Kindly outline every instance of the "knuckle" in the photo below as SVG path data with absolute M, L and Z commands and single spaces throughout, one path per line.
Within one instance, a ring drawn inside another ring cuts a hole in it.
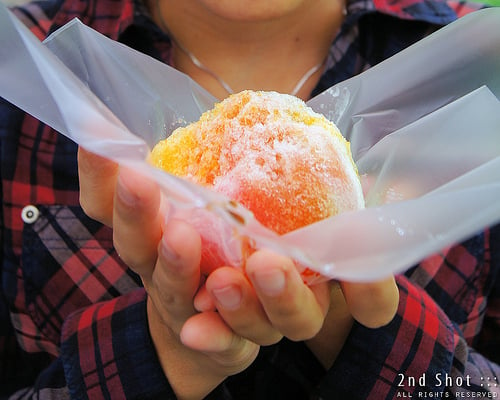
M 320 330 L 322 325 L 321 323 L 314 321 L 315 322 L 308 321 L 304 323 L 297 323 L 290 326 L 286 326 L 282 328 L 282 332 L 284 336 L 293 341 L 301 341 L 310 339 L 316 336 Z
M 266 346 L 275 344 L 281 340 L 283 336 L 278 330 L 273 327 L 269 325 L 256 328 L 254 323 L 252 326 L 248 325 L 244 327 L 238 328 L 231 327 L 236 334 L 240 337 L 244 338 L 260 346 Z
M 268 315 L 271 322 L 284 336 L 293 341 L 307 340 L 317 335 L 323 325 L 324 317 L 315 307 L 303 307 L 298 304 L 291 303 L 272 310 Z
M 151 254 L 142 253 L 133 249 L 133 246 L 127 243 L 123 243 L 122 241 L 114 239 L 114 247 L 117 253 L 120 258 L 124 263 L 126 265 L 137 273 L 141 274 L 151 269 L 155 262 L 156 261 Z
M 283 334 L 276 330 L 271 331 L 273 332 L 269 332 L 264 335 L 253 337 L 255 338 L 249 338 L 249 339 L 258 344 L 262 346 L 269 346 L 277 343 L 283 338 Z
M 167 309 L 170 309 L 180 305 L 184 305 L 184 304 L 177 295 L 169 291 L 168 292 L 164 291 L 161 291 L 159 295 L 158 295 L 162 305 L 164 307 Z
M 86 196 L 81 190 L 79 199 L 80 205 L 85 214 L 91 218 L 108 226 L 112 226 L 112 219 L 111 214 L 108 209 L 110 207 L 98 207 L 99 203 L 93 198 Z
M 379 328 L 388 324 L 392 321 L 396 312 L 388 311 L 386 312 L 378 313 L 374 312 L 373 314 L 369 314 L 360 321 L 364 326 L 374 329 Z

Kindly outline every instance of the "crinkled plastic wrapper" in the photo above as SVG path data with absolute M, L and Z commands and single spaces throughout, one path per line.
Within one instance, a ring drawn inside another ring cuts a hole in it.
M 310 284 L 326 279 L 373 280 L 403 271 L 428 256 L 500 221 L 500 9 L 483 10 L 464 17 L 402 52 L 358 76 L 332 87 L 308 102 L 311 107 L 334 121 L 350 142 L 363 184 L 367 207 L 360 211 L 345 213 L 280 236 L 260 225 L 247 210 L 219 194 L 149 166 L 146 158 L 152 146 L 179 126 L 197 120 L 203 111 L 211 108 L 216 100 L 184 74 L 106 38 L 75 19 L 53 34 L 42 44 L 4 7 L 0 5 L 0 95 L 86 148 L 137 170 L 158 181 L 172 206 L 167 218 L 182 218 L 195 226 L 209 245 L 231 265 L 242 266 L 248 248 L 269 248 L 292 257 Z

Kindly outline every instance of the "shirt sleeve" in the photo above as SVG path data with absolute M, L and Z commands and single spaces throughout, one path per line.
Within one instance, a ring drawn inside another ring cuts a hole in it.
M 9 394 L 9 388 L 2 387 L 0 397 L 8 395 L 9 400 L 24 399 L 105 399 L 177 399 L 163 373 L 148 331 L 145 301 L 146 297 L 144 289 L 137 289 L 129 294 L 121 296 L 109 301 L 96 304 L 72 314 L 64 324 L 60 356 L 47 367 L 39 370 L 33 385 Z M 5 346 L 5 350 L 9 350 L 12 346 Z M 1 342 L 5 345 L 10 343 Z
M 393 321 L 386 326 L 378 329 L 371 329 L 355 324 L 340 355 L 322 383 L 320 391 L 322 398 L 376 399 L 411 398 L 447 398 L 451 399 L 468 397 L 485 398 L 498 396 L 499 392 L 500 367 L 469 347 L 460 329 L 422 288 L 410 282 L 408 278 L 400 276 L 398 282 L 400 293 L 400 302 L 397 314 Z
M 484 318 L 482 324 L 482 328 L 472 345 L 477 349 L 479 353 L 487 354 L 490 359 L 500 365 L 500 224 L 490 229 L 490 250 L 489 255 L 492 266 L 497 266 L 496 276 L 490 279 L 491 285 L 491 292 L 484 307 Z
M 146 295 L 144 289 L 137 289 L 131 293 L 106 302 L 96 304 L 72 315 L 65 323 L 63 327 L 61 351 L 61 359 L 68 387 L 72 398 L 85 399 L 166 399 L 176 398 L 160 366 L 147 326 Z

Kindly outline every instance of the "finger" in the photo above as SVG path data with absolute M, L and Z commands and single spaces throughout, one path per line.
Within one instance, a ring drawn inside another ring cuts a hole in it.
M 79 147 L 78 152 L 78 167 L 80 190 L 80 204 L 87 215 L 109 226 L 112 225 L 114 191 L 118 169 L 118 165 L 112 161 L 97 155 Z
M 162 234 L 162 216 L 159 211 L 161 198 L 159 187 L 155 182 L 132 170 L 121 167 L 118 172 L 114 202 L 113 225 L 114 245 L 119 255 L 127 265 L 142 276 L 146 275 L 151 272 L 156 261 L 158 245 Z
M 185 345 L 195 350 L 207 352 L 221 352 L 226 351 L 234 345 L 233 342 L 241 340 L 223 321 L 215 312 L 203 312 L 195 315 L 186 322 L 183 327 L 180 334 L 181 342 Z
M 226 325 L 217 312 L 205 312 L 196 314 L 189 319 L 182 328 L 180 335 L 181 342 L 186 346 L 194 350 L 204 352 L 209 357 L 216 362 L 226 371 L 223 375 L 232 375 L 245 369 L 254 361 L 258 354 L 259 346 L 252 342 L 237 335 Z
M 306 341 L 306 344 L 320 362 L 321 362 L 325 369 L 329 369 L 337 357 L 343 347 L 346 340 L 351 330 L 353 318 L 349 311 L 339 284 L 335 281 L 329 281 L 331 300 L 329 309 L 322 327 L 319 333 L 309 340 Z
M 195 309 L 199 312 L 210 311 L 216 311 L 216 306 L 213 298 L 206 288 L 206 286 L 202 283 L 198 291 L 195 296 L 194 301 L 194 305 Z
M 397 311 L 399 300 L 399 291 L 393 276 L 384 280 L 376 282 L 360 283 L 340 282 L 349 310 L 354 318 L 360 323 L 370 328 L 376 328 L 387 324 L 392 320 Z
M 255 288 L 257 294 L 271 323 L 285 336 L 292 340 L 304 340 L 313 337 L 320 330 L 329 307 L 330 299 L 329 288 L 327 284 L 318 284 L 311 288 L 304 284 L 294 264 L 289 258 L 277 255 L 267 251 L 258 251 L 251 255 L 247 261 L 246 272 Z
M 235 333 L 252 341 L 260 345 L 269 345 L 278 342 L 283 336 L 271 323 L 266 314 L 250 283 L 242 271 L 235 268 L 227 267 L 220 267 L 208 276 L 206 283 L 207 292 L 211 294 L 218 312 Z
M 145 286 L 159 312 L 163 316 L 166 323 L 178 332 L 186 319 L 196 313 L 193 304 L 193 299 L 200 285 L 201 240 L 199 234 L 188 224 L 182 221 L 173 219 L 164 228 L 164 233 L 158 248 L 158 261 L 150 278 L 144 280 Z

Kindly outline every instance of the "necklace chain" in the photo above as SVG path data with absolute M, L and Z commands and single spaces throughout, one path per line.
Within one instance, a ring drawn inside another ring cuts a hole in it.
M 233 94 L 234 92 L 230 85 L 226 82 L 217 74 L 200 61 L 195 55 L 180 43 L 177 40 L 170 32 L 162 14 L 160 6 L 160 0 L 156 0 L 156 9 L 160 19 L 161 27 L 170 37 L 172 41 L 190 60 L 196 67 L 209 75 L 218 82 L 221 87 L 229 94 Z M 301 77 L 289 94 L 296 96 L 305 84 L 324 64 L 326 60 L 323 60 L 311 68 Z

